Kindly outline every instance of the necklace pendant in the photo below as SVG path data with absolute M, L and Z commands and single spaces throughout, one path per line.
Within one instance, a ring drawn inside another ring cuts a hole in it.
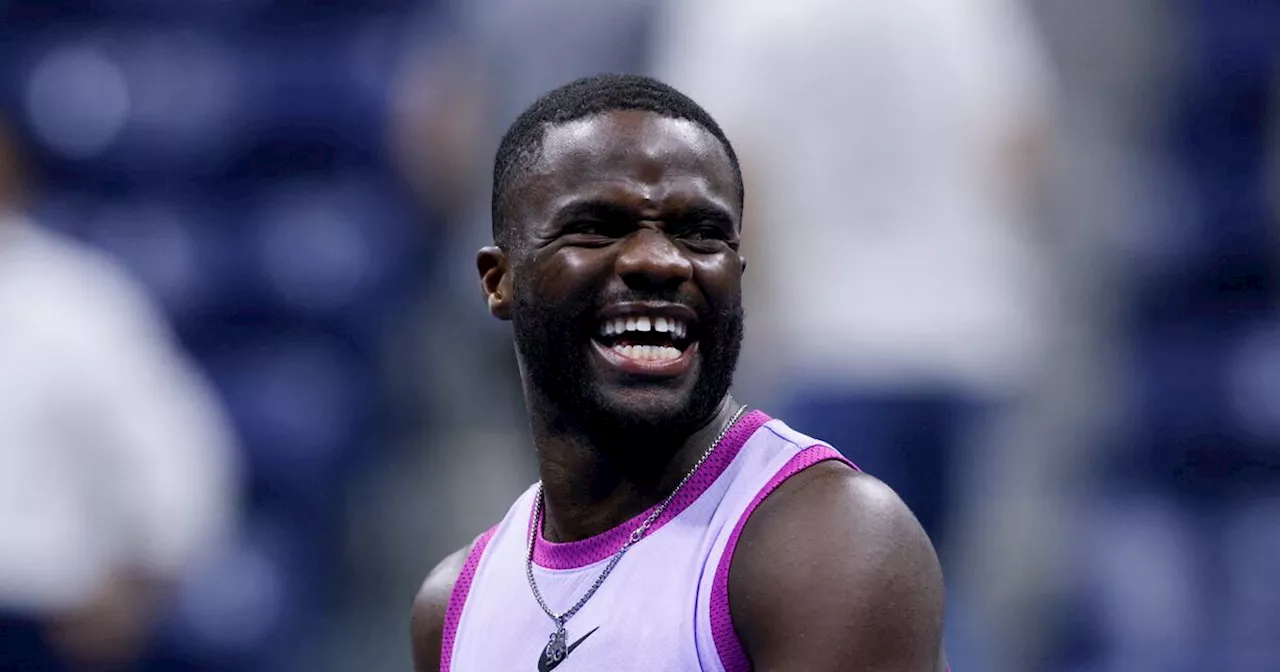
M 545 664 L 549 667 L 557 665 L 567 657 L 567 633 L 563 625 L 558 625 L 557 629 L 550 637 L 547 645 L 544 650 L 543 657 Z

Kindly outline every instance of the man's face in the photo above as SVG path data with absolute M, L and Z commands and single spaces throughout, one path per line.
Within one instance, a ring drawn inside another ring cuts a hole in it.
M 745 263 L 738 253 L 740 215 L 734 171 L 724 149 L 714 136 L 695 123 L 640 111 L 615 111 L 547 129 L 541 155 L 528 176 L 515 186 L 512 202 L 520 249 L 511 252 L 512 311 L 517 346 L 526 379 L 565 414 L 591 427 L 654 433 L 690 433 L 708 420 L 729 388 L 744 332 L 740 282 Z

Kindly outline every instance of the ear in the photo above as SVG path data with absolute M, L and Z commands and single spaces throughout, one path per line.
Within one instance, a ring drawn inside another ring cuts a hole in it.
M 492 315 L 503 320 L 511 320 L 512 283 L 508 255 L 498 246 L 487 246 L 480 250 L 477 257 L 477 266 L 480 277 L 481 287 Z

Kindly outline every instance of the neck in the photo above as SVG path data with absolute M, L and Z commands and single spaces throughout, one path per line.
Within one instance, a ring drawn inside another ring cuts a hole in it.
M 533 439 L 538 454 L 544 501 L 544 534 L 550 541 L 565 542 L 581 540 L 614 528 L 656 504 L 670 494 L 716 439 L 740 405 L 727 394 L 712 416 L 691 434 L 675 437 L 648 437 L 620 442 L 614 435 L 605 446 L 595 433 L 555 418 L 563 416 L 533 414 Z

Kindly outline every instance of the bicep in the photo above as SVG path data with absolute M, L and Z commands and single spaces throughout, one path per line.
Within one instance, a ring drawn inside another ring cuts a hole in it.
M 890 672 L 936 672 L 940 665 L 943 590 L 941 572 L 931 545 L 915 519 L 891 490 L 868 476 L 836 472 L 845 468 L 825 463 L 791 480 L 766 500 L 747 523 L 730 571 L 731 613 L 739 635 L 756 671 L 804 669 L 816 672 L 854 669 Z
M 444 624 L 453 589 L 470 550 L 469 546 L 457 551 L 440 562 L 427 577 L 415 597 L 411 613 L 411 648 L 415 672 L 436 672 L 440 669 Z

